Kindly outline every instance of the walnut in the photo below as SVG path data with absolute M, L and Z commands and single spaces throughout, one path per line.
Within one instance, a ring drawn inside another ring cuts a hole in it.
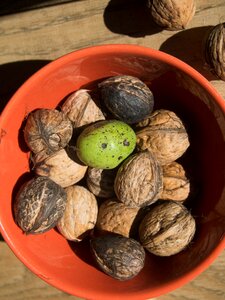
M 173 162 L 169 164 L 162 167 L 163 173 L 163 188 L 162 192 L 160 196 L 160 199 L 169 200 L 182 201 L 186 200 L 190 192 L 190 183 L 185 174 L 185 170 L 183 168 L 180 164 L 176 162 Z
M 101 120 L 105 120 L 105 118 L 101 110 L 100 109 L 92 99 L 90 95 L 87 90 L 83 89 L 81 89 L 71 94 L 66 100 L 62 106 L 62 110 L 68 117 L 71 121 L 75 129 L 79 128 L 85 125 Z
M 143 207 L 152 203 L 157 200 L 162 189 L 162 171 L 161 167 L 156 159 L 152 153 L 148 151 L 137 153 L 131 156 L 122 164 L 117 173 L 116 178 L 114 183 L 114 187 L 117 198 L 127 206 L 136 207 Z
M 59 221 L 57 225 L 59 232 L 68 240 L 74 241 L 78 242 L 84 239 L 95 226 L 97 218 L 98 210 L 97 200 L 93 194 L 85 188 L 79 185 L 75 185 L 66 188 L 65 190 L 67 195 L 67 199 L 66 208 L 63 215 Z
M 98 215 L 96 226 L 97 229 L 110 232 L 119 234 L 124 236 L 129 237 L 132 235 L 135 230 L 135 222 L 140 208 L 136 207 L 129 207 L 120 202 L 119 203 L 117 199 L 110 199 L 105 201 L 100 205 Z
M 113 234 L 106 234 L 108 235 L 101 236 L 91 240 L 91 247 L 93 255 L 98 265 L 102 271 L 114 278 L 122 281 L 131 279 L 137 275 L 141 271 L 144 266 L 145 258 L 145 253 L 144 249 L 139 242 L 133 239 Z
M 168 30 L 180 30 L 185 29 L 188 24 L 194 15 L 196 7 L 194 0 L 148 0 L 147 5 L 149 7 L 151 15 L 154 21 L 161 27 Z
M 144 247 L 147 250 L 151 253 L 160 256 L 169 256 L 178 253 L 184 249 L 191 241 L 194 236 L 196 228 L 196 224 L 194 218 L 190 213 L 185 206 L 178 202 L 170 201 L 165 201 L 162 203 L 158 204 L 154 207 L 146 214 L 141 223 L 139 227 L 139 234 L 141 243 Z
M 56 152 L 49 156 L 44 160 L 40 161 L 34 159 L 34 166 L 35 173 L 39 175 L 48 177 L 52 180 L 58 184 L 63 187 L 67 187 L 72 185 L 80 181 L 84 177 L 88 167 L 74 160 L 70 157 L 65 149 L 63 149 Z
M 188 135 L 184 126 L 181 120 L 174 112 L 167 110 L 160 109 L 162 110 L 157 110 L 147 119 L 136 125 L 140 127 L 146 126 L 140 130 L 136 132 L 137 138 L 137 148 L 140 152 L 147 149 L 151 151 L 162 165 L 167 164 L 181 157 L 190 145 Z
M 46 177 L 35 177 L 29 181 L 24 184 L 20 189 L 16 197 L 14 208 L 15 219 L 17 223 L 24 232 L 28 234 L 33 234 L 42 233 L 47 231 L 54 227 L 63 214 L 66 206 L 66 194 L 63 188 L 48 178 Z
M 87 186 L 92 193 L 97 196 L 103 198 L 110 198 L 114 196 L 115 195 L 114 190 L 114 181 L 116 174 L 116 169 L 109 169 L 111 170 L 105 169 L 101 169 L 93 168 L 89 167 L 87 173 Z
M 30 113 L 27 118 L 24 130 L 24 137 L 26 142 L 30 149 L 33 153 L 38 154 L 44 158 L 53 153 L 63 148 L 67 145 L 70 140 L 72 136 L 73 130 L 72 124 L 65 114 L 55 109 L 39 109 Z
M 205 46 L 205 57 L 207 62 L 211 68 L 214 73 L 221 79 L 225 81 L 225 22 L 212 27 L 214 28 L 209 32 L 209 33 L 206 39 Z

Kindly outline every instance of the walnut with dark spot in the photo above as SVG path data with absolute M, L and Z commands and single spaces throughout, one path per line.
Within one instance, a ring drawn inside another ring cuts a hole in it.
M 46 177 L 35 177 L 28 182 L 23 185 L 16 196 L 16 200 L 14 205 L 14 209 L 15 219 L 20 228 L 26 233 L 33 234 L 42 233 L 47 231 L 54 227 L 63 214 L 66 206 L 66 193 L 62 187 L 61 187 L 53 181 Z
M 90 191 L 95 195 L 102 198 L 110 198 L 114 196 L 115 195 L 114 188 L 114 182 L 116 174 L 116 169 L 109 169 L 111 170 L 93 168 L 89 167 L 87 173 L 87 186 Z
M 183 250 L 190 243 L 194 236 L 196 228 L 195 220 L 191 214 L 184 205 L 178 202 L 172 201 L 165 201 L 162 203 L 156 204 L 145 216 L 142 221 L 139 228 L 139 235 L 141 243 L 146 250 L 153 254 L 160 256 L 168 256 L 176 254 Z
M 137 128 L 141 127 L 143 128 L 136 132 L 137 138 L 137 147 L 138 151 L 142 151 L 147 149 L 153 153 L 158 160 L 162 165 L 167 164 L 177 159 L 184 154 L 187 149 L 190 145 L 188 135 L 184 125 L 180 118 L 172 111 L 166 110 L 160 109 L 162 110 L 156 110 L 146 119 L 138 124 L 137 123 Z
M 55 109 L 39 109 L 30 113 L 27 118 L 24 130 L 24 137 L 27 144 L 32 152 L 39 155 L 40 157 L 44 158 L 53 153 L 59 150 L 64 148 L 69 142 L 72 136 L 73 130 L 72 123 L 65 114 Z
M 101 236 L 91 240 L 91 247 L 93 255 L 97 263 L 101 270 L 110 276 L 121 281 L 128 280 L 138 275 L 144 266 L 145 258 L 145 253 L 144 249 L 139 242 L 133 239 L 125 237 L 118 235 L 110 234 L 106 234 L 108 235 Z
M 160 194 L 162 190 L 162 170 L 160 165 L 152 153 L 148 151 L 144 151 L 133 155 L 126 159 L 118 170 L 114 184 L 114 189 L 117 196 L 118 200 L 124 203 L 125 205 L 133 207 L 143 207 L 148 205 L 154 202 L 158 199 Z

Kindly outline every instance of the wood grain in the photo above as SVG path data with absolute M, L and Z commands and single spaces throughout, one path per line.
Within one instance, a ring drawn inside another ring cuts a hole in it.
M 152 22 L 142 0 L 84 0 L 66 3 L 0 17 L 0 104 L 2 109 L 16 89 L 32 74 L 48 62 L 60 56 L 77 49 L 93 45 L 111 43 L 125 43 L 142 45 L 167 52 L 185 61 L 194 67 L 215 84 L 224 96 L 224 82 L 218 82 L 217 78 L 211 73 L 205 64 L 202 55 L 203 38 L 210 26 L 215 25 L 220 22 L 225 22 L 225 0 L 197 0 L 197 7 L 196 14 L 186 30 L 179 32 L 163 31 Z M 59 300 L 80 299 L 64 293 L 48 285 L 29 271 L 14 255 L 5 242 L 0 239 L 0 300 L 42 300 L 46 299 L 50 300 L 61 299 Z M 225 252 L 223 252 L 209 268 L 194 280 L 181 288 L 157 299 L 161 300 L 225 300 Z

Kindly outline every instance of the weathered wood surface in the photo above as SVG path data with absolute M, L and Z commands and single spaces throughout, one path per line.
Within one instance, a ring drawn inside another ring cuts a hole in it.
M 144 0 L 84 0 L 71 2 L 3 16 L 0 17 L 0 112 L 18 87 L 33 73 L 48 62 L 62 55 L 80 48 L 93 45 L 111 43 L 123 43 L 143 45 L 170 53 L 185 61 L 194 67 L 210 80 L 214 81 L 215 86 L 219 88 L 220 92 L 225 95 L 223 82 L 218 84 L 217 80 L 206 67 L 202 58 L 202 44 L 203 38 L 209 27 L 225 21 L 225 0 L 197 0 L 197 12 L 186 30 L 178 32 L 162 31 L 151 22 L 143 7 Z M 0 300 L 20 300 L 37 299 L 59 300 L 79 299 L 62 292 L 48 285 L 30 272 L 13 254 L 4 241 L 0 240 Z M 194 280 L 178 290 L 157 298 L 161 300 L 225 300 L 225 253 L 224 251 L 208 269 Z

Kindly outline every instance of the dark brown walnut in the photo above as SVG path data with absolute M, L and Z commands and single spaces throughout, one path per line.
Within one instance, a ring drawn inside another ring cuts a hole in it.
M 178 253 L 184 249 L 190 243 L 194 236 L 196 228 L 195 220 L 185 206 L 178 202 L 172 201 L 165 201 L 157 205 L 150 210 L 143 219 L 140 225 L 139 230 L 139 235 L 141 243 L 146 250 L 153 254 L 160 256 L 170 256 Z
M 167 200 L 182 201 L 186 200 L 190 192 L 190 183 L 186 176 L 185 171 L 182 165 L 176 162 L 173 162 L 169 164 L 162 167 L 163 173 L 163 189 L 159 199 L 162 199 Z
M 116 174 L 116 169 L 109 169 L 111 170 L 93 168 L 89 167 L 87 173 L 87 186 L 92 193 L 97 196 L 103 198 L 110 198 L 114 196 L 115 195 L 114 188 L 114 182 Z
M 181 120 L 174 112 L 167 110 L 160 109 L 162 110 L 157 110 L 152 113 L 149 118 L 138 124 L 137 127 L 144 127 L 136 132 L 137 138 L 137 147 L 138 151 L 149 150 L 155 155 L 158 160 L 162 165 L 167 164 L 177 159 L 182 156 L 190 145 L 188 135 L 184 125 Z
M 73 131 L 73 127 L 71 122 L 65 114 L 55 109 L 39 109 L 30 113 L 27 118 L 24 130 L 24 134 L 25 140 L 31 151 L 36 154 L 40 157 L 44 158 L 52 153 L 57 151 L 65 147 L 71 139 Z
M 62 217 L 60 219 L 57 224 L 57 227 L 60 233 L 68 240 L 79 242 L 79 241 L 83 240 L 94 227 L 96 223 L 97 218 L 98 208 L 97 201 L 95 197 L 92 193 L 82 186 L 75 185 L 66 188 L 65 190 L 67 194 L 67 201 L 65 210 Z
M 74 160 L 70 157 L 65 149 L 62 149 L 50 155 L 43 160 L 39 161 L 37 155 L 37 158 L 34 157 L 34 170 L 37 175 L 49 177 L 50 179 L 54 181 L 58 184 L 63 187 L 67 187 L 72 185 L 80 181 L 84 177 L 88 167 Z
M 195 13 L 196 6 L 194 0 L 148 0 L 147 5 L 149 7 L 151 15 L 156 24 L 165 29 L 170 30 L 180 30 L 185 29 L 193 17 Z
M 116 118 L 121 120 L 129 124 L 133 124 L 138 122 L 144 119 L 148 115 L 152 112 L 154 103 L 154 98 L 152 93 L 146 84 L 136 77 L 124 75 L 118 75 L 120 76 L 111 77 L 100 83 L 99 85 L 101 96 L 105 104 L 108 109 Z
M 101 270 L 110 276 L 121 281 L 128 280 L 134 277 L 141 271 L 144 266 L 145 258 L 145 253 L 144 249 L 139 242 L 133 239 L 125 237 L 118 235 L 110 234 L 105 235 L 91 240 L 91 248 L 95 259 L 97 263 Z
M 140 209 L 139 207 L 129 207 L 120 202 L 119 203 L 117 199 L 110 199 L 105 201 L 100 205 L 98 215 L 96 226 L 97 229 L 110 232 L 119 234 L 123 236 L 130 237 L 135 230 L 135 223 L 138 213 Z
M 66 193 L 62 187 L 61 187 L 53 181 L 46 177 L 35 177 L 28 182 L 23 185 L 17 195 L 14 207 L 15 220 L 19 226 L 25 233 L 30 234 L 37 234 L 45 232 L 49 230 L 54 227 L 62 216 L 66 206 Z
M 221 79 L 225 81 L 225 23 L 221 23 L 213 27 L 213 28 L 209 33 L 206 39 L 205 46 L 205 57 L 207 62 L 211 68 L 212 71 Z
M 76 129 L 88 124 L 101 120 L 105 120 L 105 119 L 104 115 L 100 109 L 93 100 L 87 90 L 83 89 L 81 89 L 71 94 L 66 100 L 62 106 L 62 110 L 68 117 L 71 121 L 73 125 L 74 129 Z
M 123 202 L 125 205 L 133 207 L 143 207 L 148 205 L 154 202 L 158 199 L 160 194 L 162 190 L 162 170 L 160 165 L 152 153 L 148 151 L 137 153 L 131 156 L 122 164 L 117 173 L 114 185 L 115 192 L 119 201 Z

